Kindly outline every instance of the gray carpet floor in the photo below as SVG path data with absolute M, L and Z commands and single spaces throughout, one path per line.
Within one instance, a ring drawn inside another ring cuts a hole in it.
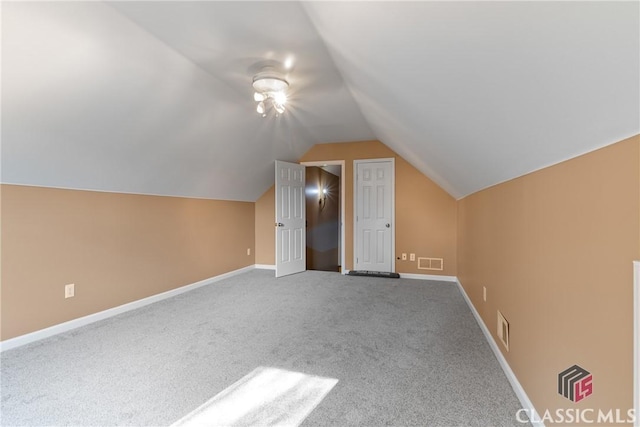
M 338 379 L 338 383 L 304 421 L 302 426 L 382 426 L 504 426 L 519 425 L 514 414 L 521 406 L 457 287 L 453 283 L 417 280 L 350 277 L 336 273 L 309 271 L 275 280 L 273 271 L 254 270 L 115 317 L 1 354 L 1 425 L 156 426 L 172 424 L 258 367 L 270 367 Z

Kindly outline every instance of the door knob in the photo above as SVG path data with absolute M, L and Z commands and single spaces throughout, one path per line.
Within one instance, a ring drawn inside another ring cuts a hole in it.
M 283 227 L 284 225 L 283 223 L 279 223 L 279 222 L 275 224 L 277 228 L 278 227 Z
M 386 228 L 390 228 L 390 224 L 388 223 L 385 224 Z

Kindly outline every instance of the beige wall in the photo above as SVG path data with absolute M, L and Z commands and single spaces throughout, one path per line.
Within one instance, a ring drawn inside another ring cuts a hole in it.
M 2 252 L 1 339 L 4 340 L 156 294 L 240 268 L 254 264 L 254 203 L 67 190 L 22 186 L 2 185 Z M 75 283 L 76 297 L 64 300 L 64 284 Z M 247 248 L 251 248 L 251 255 L 247 255 Z
M 317 144 L 300 158 L 300 162 L 339 160 L 345 160 L 345 185 L 346 189 L 345 206 L 345 245 L 346 269 L 352 269 L 353 263 L 353 161 L 359 159 L 386 158 L 395 158 L 395 185 L 396 257 L 403 252 L 415 253 L 417 257 L 435 257 L 444 259 L 444 271 L 417 270 L 417 262 L 396 260 L 396 271 L 402 273 L 456 275 L 456 200 L 394 152 L 379 141 L 362 142 Z M 275 235 L 271 232 L 268 239 L 256 241 L 257 253 L 264 254 L 264 264 L 274 264 Z M 267 220 L 258 217 L 269 211 L 270 219 L 270 226 L 273 227 L 273 211 L 263 206 L 270 202 L 273 207 L 273 196 L 266 194 L 256 204 L 256 228 L 259 224 L 267 224 Z
M 497 310 L 501 311 L 510 323 L 511 350 L 503 353 L 537 410 L 542 412 L 559 408 L 621 408 L 625 411 L 632 406 L 633 306 L 632 260 L 640 258 L 640 137 L 636 137 L 476 193 L 461 200 L 458 207 L 458 277 L 490 331 L 495 335 Z M 576 363 L 594 374 L 594 393 L 575 405 L 557 393 L 557 373 Z M 487 302 L 482 299 L 482 286 L 487 286 Z

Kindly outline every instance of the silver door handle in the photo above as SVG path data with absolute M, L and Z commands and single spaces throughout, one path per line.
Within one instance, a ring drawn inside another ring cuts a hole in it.
M 284 227 L 284 224 L 283 223 L 279 223 L 279 222 L 274 225 L 277 227 Z
M 390 224 L 388 223 L 385 224 L 386 228 L 390 228 Z

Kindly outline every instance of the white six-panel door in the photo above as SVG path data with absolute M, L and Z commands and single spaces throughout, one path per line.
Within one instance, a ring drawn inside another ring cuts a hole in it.
M 394 272 L 393 229 L 393 211 L 394 207 L 393 182 L 394 165 L 392 160 L 382 160 L 378 161 L 354 161 L 355 179 L 355 252 L 354 269 L 385 272 Z
M 306 270 L 306 241 L 305 218 L 305 166 L 281 161 L 276 161 L 275 169 L 276 199 L 276 278 Z

